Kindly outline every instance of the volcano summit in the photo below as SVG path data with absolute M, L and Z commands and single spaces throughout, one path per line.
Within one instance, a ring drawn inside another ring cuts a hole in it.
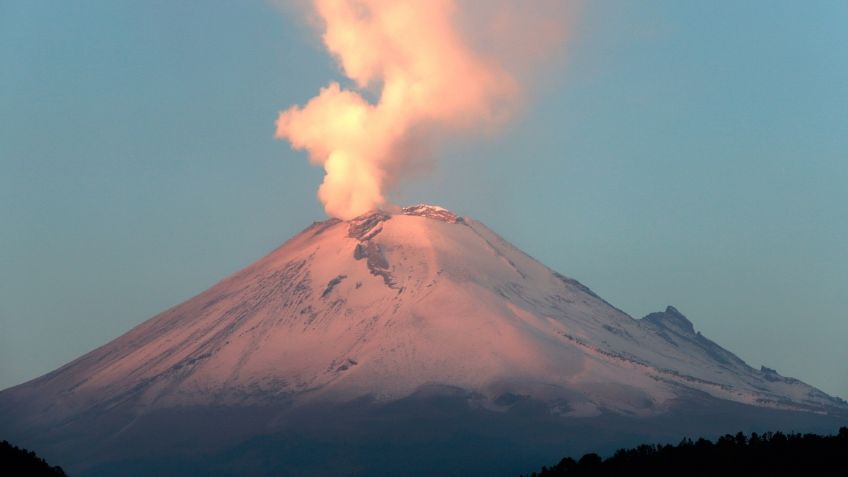
M 350 220 L 317 222 L 263 258 L 193 298 L 145 322 L 115 340 L 46 375 L 0 393 L 0 434 L 81 475 L 238 475 L 347 475 L 515 474 L 547 464 L 569 452 L 602 451 L 629 444 L 743 430 L 784 429 L 831 432 L 848 420 L 848 404 L 804 383 L 763 367 L 758 371 L 702 335 L 674 307 L 635 320 L 578 282 L 554 272 L 512 246 L 480 223 L 435 206 L 419 205 L 393 213 L 377 211 Z

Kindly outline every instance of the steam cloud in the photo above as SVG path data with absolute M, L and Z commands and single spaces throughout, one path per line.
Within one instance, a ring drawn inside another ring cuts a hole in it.
M 308 151 L 311 163 L 324 166 L 326 174 L 317 194 L 329 216 L 348 219 L 387 204 L 386 191 L 400 179 L 430 161 L 429 146 L 434 139 L 464 131 L 492 129 L 505 121 L 518 105 L 521 96 L 519 64 L 561 38 L 561 23 L 552 20 L 547 1 L 526 2 L 532 13 L 512 8 L 509 2 L 502 0 L 479 2 L 455 0 L 314 0 L 311 5 L 322 22 L 324 46 L 338 59 L 345 75 L 362 91 L 372 90 L 379 94 L 374 105 L 357 93 L 333 81 L 302 107 L 296 105 L 278 115 L 276 137 L 287 139 L 293 148 Z

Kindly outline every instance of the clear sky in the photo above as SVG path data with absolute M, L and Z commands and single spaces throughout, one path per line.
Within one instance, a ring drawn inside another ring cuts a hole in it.
M 434 202 L 480 220 L 544 264 L 579 280 L 635 318 L 674 304 L 707 336 L 759 368 L 761 363 L 848 399 L 848 100 L 848 1 L 623 1 L 583 2 L 563 61 L 548 69 L 525 112 L 497 137 L 478 137 L 437 148 L 438 164 L 431 174 L 402 185 L 392 196 L 398 203 Z M 301 18 L 264 0 L 187 2 L 110 0 L 62 1 L 0 0 L 0 389 L 36 377 L 104 343 L 167 307 L 175 305 L 256 259 L 324 214 L 314 195 L 323 173 L 272 136 L 278 111 L 303 102 L 340 73 Z

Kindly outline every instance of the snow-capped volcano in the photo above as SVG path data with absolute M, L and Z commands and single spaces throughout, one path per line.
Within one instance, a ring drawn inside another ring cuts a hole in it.
M 158 315 L 102 347 L 45 376 L 0 393 L 0 430 L 61 448 L 61 440 L 83 433 L 92 442 L 123 438 L 152 415 L 189 409 L 274 409 L 260 424 L 240 430 L 239 438 L 287 430 L 286 413 L 366 399 L 370 406 L 388 405 L 416 396 L 444 393 L 460 397 L 470 410 L 497 415 L 527 402 L 540 403 L 551 417 L 566 422 L 604 416 L 651 419 L 679 412 L 683 403 L 696 398 L 760 409 L 801 412 L 804 416 L 846 416 L 845 402 L 767 368 L 756 370 L 696 331 L 691 323 L 673 307 L 638 320 L 615 308 L 575 280 L 553 272 L 496 235 L 480 223 L 435 206 L 419 205 L 393 213 L 376 211 L 349 221 L 331 220 L 317 222 L 263 258 L 193 298 Z M 94 438 L 87 427 L 98 427 Z

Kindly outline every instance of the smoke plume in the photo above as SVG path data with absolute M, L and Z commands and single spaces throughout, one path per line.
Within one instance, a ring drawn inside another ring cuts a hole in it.
M 502 124 L 515 109 L 521 97 L 519 62 L 513 58 L 525 60 L 538 48 L 546 49 L 546 42 L 557 43 L 560 27 L 542 13 L 544 1 L 527 2 L 535 15 L 522 15 L 519 9 L 509 9 L 506 1 L 479 2 L 455 0 L 314 0 L 311 5 L 321 24 L 323 44 L 339 62 L 344 75 L 353 81 L 355 90 L 347 89 L 333 81 L 303 106 L 294 106 L 279 114 L 275 137 L 287 139 L 293 148 L 308 151 L 311 163 L 323 166 L 326 174 L 317 194 L 329 216 L 348 219 L 387 204 L 386 193 L 398 180 L 430 161 L 429 146 L 435 139 L 472 130 L 488 130 Z M 374 91 L 378 99 L 372 104 L 357 91 Z M 528 42 L 536 34 L 540 41 Z M 531 44 L 526 53 L 518 50 Z

